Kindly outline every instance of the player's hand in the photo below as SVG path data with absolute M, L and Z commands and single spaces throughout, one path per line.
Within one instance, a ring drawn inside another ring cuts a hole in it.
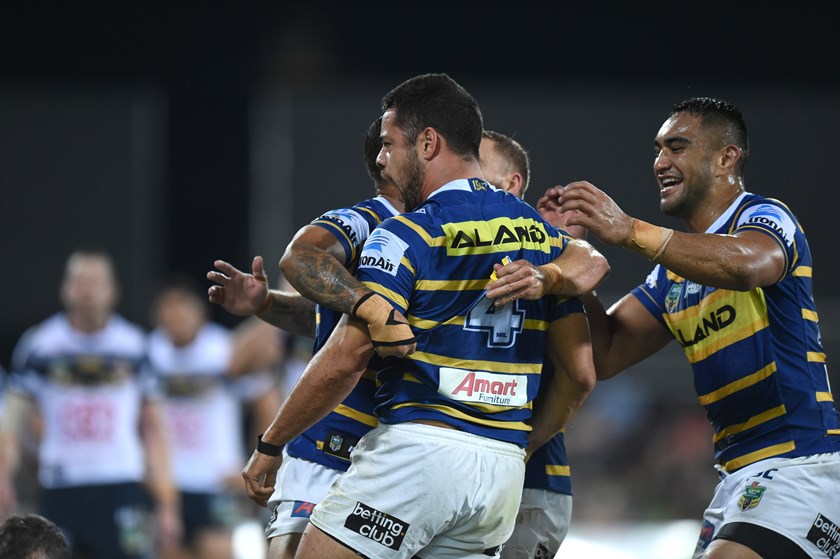
M 546 207 L 555 207 L 561 212 L 572 212 L 566 219 L 567 225 L 581 226 L 592 232 L 600 241 L 613 245 L 623 245 L 628 241 L 631 235 L 633 218 L 625 213 L 608 195 L 590 183 L 585 181 L 572 182 L 561 190 L 551 203 L 546 202 Z
M 271 456 L 255 450 L 242 472 L 242 476 L 245 482 L 246 492 L 249 498 L 258 504 L 263 507 L 267 507 L 268 500 L 275 490 L 276 476 L 282 461 L 282 456 Z
M 497 278 L 489 283 L 486 290 L 486 296 L 494 301 L 498 307 L 518 299 L 536 300 L 550 292 L 551 287 L 548 283 L 544 271 L 525 260 L 517 260 L 504 265 L 498 263 L 493 266 Z
M 252 274 L 242 272 L 232 265 L 222 260 L 217 260 L 213 263 L 216 269 L 207 273 L 207 279 L 217 283 L 208 289 L 208 298 L 211 303 L 220 305 L 232 314 L 243 316 L 255 314 L 263 308 L 267 300 L 269 293 L 262 257 L 257 255 L 252 262 Z
M 536 208 L 544 219 L 552 225 L 567 232 L 571 236 L 578 239 L 586 239 L 588 230 L 584 227 L 580 225 L 573 225 L 569 223 L 569 219 L 573 216 L 578 215 L 580 212 L 576 210 L 561 211 L 558 200 L 565 187 L 560 185 L 547 189 L 543 196 L 538 200 Z
M 416 338 L 404 315 L 397 310 L 383 297 L 372 292 L 361 297 L 356 303 L 353 310 L 353 315 L 364 321 L 367 325 L 375 351 L 382 357 L 404 357 L 416 351 Z

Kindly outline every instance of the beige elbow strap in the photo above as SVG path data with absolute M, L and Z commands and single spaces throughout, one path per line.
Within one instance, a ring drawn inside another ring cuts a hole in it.
M 674 231 L 670 229 L 656 226 L 637 219 L 633 219 L 629 241 L 625 246 L 644 255 L 649 259 L 655 262 L 659 261 L 672 238 Z
M 560 295 L 564 286 L 565 280 L 561 268 L 553 262 L 548 263 L 537 267 L 543 274 L 546 287 L 546 294 Z

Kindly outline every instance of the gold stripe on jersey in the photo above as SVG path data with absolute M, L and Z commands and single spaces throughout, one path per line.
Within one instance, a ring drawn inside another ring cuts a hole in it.
M 741 432 L 786 414 L 787 412 L 785 405 L 781 405 L 756 415 L 750 418 L 744 423 L 729 426 L 714 435 L 713 440 L 713 444 L 724 438 Z
M 776 372 L 777 368 L 775 360 L 768 365 L 756 372 L 741 378 L 711 392 L 698 397 L 699 403 L 704 406 L 717 402 L 725 397 L 758 383 Z
M 807 359 L 809 362 L 824 363 L 826 362 L 826 354 L 821 352 L 807 352 Z
M 840 429 L 830 429 L 832 430 L 827 430 L 827 434 L 832 435 L 840 435 Z
M 794 440 L 786 442 L 748 453 L 732 460 L 722 463 L 724 470 L 731 471 L 752 463 L 774 456 L 795 450 L 796 446 Z
M 524 249 L 549 254 L 553 245 L 543 224 L 527 217 L 518 217 L 514 219 L 507 217 L 500 217 L 487 220 L 443 223 L 442 228 L 446 237 L 446 255 L 455 256 L 498 253 Z
M 491 280 L 489 279 L 471 280 L 418 280 L 415 285 L 415 290 L 434 291 L 479 291 L 484 290 Z
M 763 290 L 757 289 L 747 292 L 737 292 L 726 290 L 718 290 L 702 300 L 699 304 L 667 316 L 669 328 L 680 343 L 690 364 L 694 364 L 737 342 L 748 338 L 769 325 L 766 301 Z
M 819 322 L 818 316 L 817 312 L 802 308 L 802 318 L 814 322 Z
M 821 402 L 834 402 L 832 393 L 828 392 L 816 392 L 816 401 Z
M 547 321 L 535 319 L 526 319 L 523 323 L 523 328 L 527 330 L 532 330 L 547 331 L 549 327 L 549 323 Z
M 368 379 L 366 380 L 376 381 L 376 377 L 377 371 L 374 369 L 367 368 L 364 372 L 363 371 L 362 378 Z
M 411 403 L 408 402 L 394 405 L 391 409 L 414 408 L 432 409 L 454 418 L 490 427 L 514 430 L 523 431 L 531 431 L 531 426 L 523 422 L 505 421 L 497 421 L 478 418 L 464 413 L 452 408 L 442 405 Z
M 564 476 L 570 476 L 570 466 L 566 465 L 546 465 L 545 470 L 547 475 Z
M 429 247 L 440 247 L 446 245 L 446 237 L 432 237 L 427 231 L 404 216 L 400 215 L 395 217 L 396 220 L 413 230 Z
M 339 404 L 333 411 L 338 414 L 352 419 L 371 427 L 375 427 L 379 424 L 375 416 L 360 412 L 343 404 Z
M 425 330 L 430 330 L 442 325 L 463 326 L 465 322 L 465 317 L 461 316 L 453 317 L 445 322 L 441 323 L 441 322 L 418 318 L 410 314 L 407 318 L 410 325 Z
M 331 221 L 327 220 L 317 221 L 318 225 L 328 226 L 336 232 L 340 234 L 347 242 L 350 246 L 354 253 L 356 249 L 352 240 L 344 230 L 339 226 Z
M 418 318 L 412 314 L 407 317 L 410 325 L 422 330 L 430 330 L 442 325 L 457 326 L 463 327 L 465 323 L 465 316 L 459 316 L 453 317 L 445 322 L 441 322 Z M 549 323 L 547 321 L 535 319 L 526 319 L 523 323 L 523 330 L 547 331 L 549 327 Z
M 483 371 L 500 373 L 531 374 L 540 374 L 543 367 L 543 363 L 513 363 L 496 361 L 468 360 L 454 358 L 432 353 L 418 351 L 406 356 L 409 359 L 437 366 L 443 366 L 456 368 L 468 371 L 474 371 L 478 370 Z
M 377 224 L 381 223 L 382 219 L 381 219 L 380 215 L 371 209 L 363 206 L 354 206 L 353 209 L 357 211 L 362 211 L 368 214 L 374 218 L 374 220 Z
M 386 288 L 379 283 L 371 282 L 363 282 L 363 285 L 375 292 L 389 299 L 394 302 L 402 308 L 408 308 L 408 300 L 392 290 Z
M 792 272 L 792 276 L 803 277 L 812 277 L 812 266 L 797 266 Z
M 409 272 L 414 276 L 416 276 L 416 272 L 411 263 L 408 259 L 407 257 L 403 256 L 400 263 L 401 265 L 408 269 Z

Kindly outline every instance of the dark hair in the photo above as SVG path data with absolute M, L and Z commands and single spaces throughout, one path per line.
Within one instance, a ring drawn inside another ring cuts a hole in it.
M 452 151 L 459 155 L 478 159 L 483 127 L 482 115 L 475 99 L 462 87 L 446 74 L 423 74 L 407 80 L 393 89 L 382 98 L 382 110 L 396 109 L 395 124 L 399 127 L 410 142 L 414 142 L 422 130 L 428 127 L 433 128 L 444 137 Z
M 37 514 L 27 514 L 25 515 L 12 515 L 0 524 L 0 556 L 4 559 L 69 559 L 71 555 L 69 547 L 63 533 L 53 522 Z
M 382 147 L 381 134 L 381 116 L 370 125 L 365 135 L 364 142 L 364 157 L 367 170 L 368 173 L 378 188 L 382 185 L 383 179 L 381 170 L 376 161 Z
M 738 107 L 726 100 L 709 97 L 694 97 L 679 102 L 671 110 L 669 117 L 681 113 L 687 113 L 701 118 L 704 125 L 718 127 L 723 140 L 728 144 L 733 144 L 739 147 L 742 153 L 742 162 L 745 162 L 749 154 L 749 146 L 747 128 L 742 112 Z
M 519 142 L 504 134 L 486 129 L 483 133 L 483 137 L 493 141 L 500 152 L 513 166 L 516 171 L 523 177 L 523 183 L 520 192 L 520 196 L 524 195 L 529 183 L 530 169 L 530 165 L 528 153 Z
M 198 282 L 193 276 L 178 272 L 173 274 L 168 280 L 158 288 L 151 306 L 151 320 L 154 325 L 158 322 L 160 310 L 167 299 L 173 295 L 181 299 L 194 302 L 202 311 L 207 316 L 210 312 L 210 308 L 206 298 L 203 296 L 204 292 L 203 285 Z

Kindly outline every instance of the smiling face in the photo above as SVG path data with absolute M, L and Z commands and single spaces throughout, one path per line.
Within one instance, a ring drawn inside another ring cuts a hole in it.
M 409 142 L 402 129 L 395 124 L 396 112 L 388 109 L 383 116 L 381 130 L 382 148 L 377 159 L 377 163 L 382 169 L 383 178 L 394 183 L 399 191 L 404 204 L 404 212 L 413 211 L 422 201 L 422 188 L 425 177 L 425 169 L 421 163 L 417 151 L 417 145 Z
M 712 144 L 712 139 L 702 125 L 701 117 L 685 113 L 678 113 L 666 120 L 658 132 L 654 144 L 656 155 L 654 163 L 654 171 L 660 190 L 660 208 L 665 214 L 684 219 L 688 219 L 703 200 L 711 193 L 715 175 L 715 164 L 720 146 Z

